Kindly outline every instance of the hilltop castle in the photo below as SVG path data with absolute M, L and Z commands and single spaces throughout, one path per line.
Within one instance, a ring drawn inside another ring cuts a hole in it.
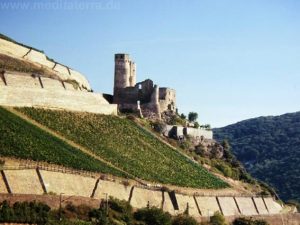
M 118 104 L 118 107 L 121 112 L 139 112 L 143 116 L 153 118 L 161 118 L 161 114 L 168 111 L 172 112 L 176 112 L 176 91 L 172 89 L 163 87 L 164 88 L 159 88 L 158 85 L 154 85 L 153 81 L 149 79 L 141 82 L 136 83 L 136 65 L 130 58 L 128 54 L 115 54 L 115 61 L 114 84 L 113 103 Z

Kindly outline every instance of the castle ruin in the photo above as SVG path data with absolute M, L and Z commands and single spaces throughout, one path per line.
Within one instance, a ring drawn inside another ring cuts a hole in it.
M 113 103 L 118 104 L 119 110 L 122 112 L 137 112 L 146 117 L 151 118 L 156 118 L 160 119 L 162 114 L 167 111 L 175 113 L 176 109 L 176 91 L 172 89 L 163 87 L 164 88 L 159 88 L 158 85 L 154 85 L 153 81 L 149 79 L 141 82 L 136 82 L 136 65 L 130 58 L 128 54 L 115 54 L 115 61 L 114 84 Z

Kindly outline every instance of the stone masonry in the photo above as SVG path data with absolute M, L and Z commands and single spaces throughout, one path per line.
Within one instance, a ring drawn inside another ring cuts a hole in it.
M 136 65 L 130 58 L 128 54 L 116 54 L 115 57 L 114 91 L 113 102 L 118 105 L 120 112 L 138 112 L 142 114 L 142 116 L 148 117 L 161 118 L 161 114 L 166 111 L 176 112 L 176 94 L 175 90 L 168 88 L 160 88 L 156 85 L 154 85 L 153 81 L 149 79 L 141 82 L 136 83 Z

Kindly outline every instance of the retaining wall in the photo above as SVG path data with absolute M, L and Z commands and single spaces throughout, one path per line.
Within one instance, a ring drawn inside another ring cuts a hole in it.
M 163 192 L 164 198 L 163 207 L 163 211 L 169 212 L 171 215 L 175 215 L 176 213 L 172 202 L 168 192 Z
M 270 214 L 275 214 L 280 213 L 281 209 L 282 211 L 282 206 L 280 204 L 273 200 L 273 198 L 263 198 L 267 207 L 268 210 Z
M 246 197 L 237 197 L 235 198 L 240 210 L 242 215 L 250 216 L 251 215 L 257 215 L 258 213 L 253 202 L 252 198 Z
M 268 214 L 268 211 L 264 202 L 262 198 L 260 197 L 254 197 L 253 199 L 254 201 L 258 211 L 260 215 L 264 215 Z
M 240 214 L 234 199 L 233 197 L 218 197 L 218 201 L 219 201 L 222 212 L 224 216 L 231 216 L 238 215 Z
M 0 193 L 7 193 L 7 189 L 4 182 L 1 173 L 0 175 Z
M 35 169 L 31 169 L 33 170 L 6 170 L 5 172 L 6 178 L 9 184 L 10 190 L 11 188 L 12 193 L 21 194 L 35 194 L 40 195 L 44 194 L 42 187 Z
M 147 207 L 148 203 L 150 207 L 153 206 L 161 208 L 162 206 L 163 201 L 162 196 L 163 193 L 160 191 L 155 191 L 141 188 L 135 187 L 133 191 L 132 197 L 130 203 L 134 208 L 140 208 Z
M 140 208 L 147 207 L 147 205 L 159 207 L 173 215 L 186 211 L 187 207 L 190 215 L 196 217 L 205 217 L 213 215 L 214 212 L 218 211 L 222 212 L 224 216 L 254 216 L 258 214 L 261 215 L 271 215 L 278 214 L 282 209 L 281 205 L 271 198 L 254 197 L 252 201 L 252 197 L 225 197 L 203 196 L 195 196 L 184 195 L 172 192 L 172 203 L 169 193 L 156 190 L 152 190 L 140 187 L 126 186 L 121 183 L 94 178 L 87 176 L 57 172 L 48 171 L 40 169 L 40 174 L 41 180 L 39 180 L 38 173 L 33 169 L 25 170 L 5 170 L 4 172 L 10 187 L 12 194 L 34 194 L 41 197 L 44 193 L 43 188 L 43 184 L 48 194 L 52 192 L 58 195 L 63 192 L 66 198 L 70 197 L 79 196 L 85 197 L 100 203 L 100 199 L 105 199 L 106 195 L 122 200 L 130 200 L 130 204 L 135 208 Z M 0 194 L 7 194 L 7 190 L 2 178 L 0 175 Z M 178 209 L 174 207 L 178 204 Z M 255 207 L 257 207 L 257 212 Z
M 95 191 L 94 198 L 100 199 L 104 199 L 106 197 L 106 193 L 109 196 L 122 200 L 124 200 L 128 201 L 129 199 L 130 193 L 132 186 L 126 186 L 122 184 L 115 182 L 111 182 L 103 180 L 99 180 L 98 185 Z
M 202 216 L 211 216 L 216 212 L 221 212 L 220 208 L 219 207 L 218 203 L 216 199 L 216 197 L 196 197 L 197 202 Z
M 75 196 L 90 197 L 95 186 L 96 180 L 97 179 L 71 174 L 65 174 L 57 172 L 55 172 L 40 170 L 41 175 L 48 194 L 50 192 L 58 194 L 63 193 L 70 196 Z
M 176 196 L 179 208 L 179 213 L 184 213 L 187 209 L 188 207 L 188 211 L 189 215 L 196 217 L 199 217 L 200 215 L 195 201 L 193 196 L 184 195 L 178 194 L 176 194 Z
M 8 86 L 1 86 L 0 91 L 0 105 L 8 106 L 27 107 L 38 107 L 76 111 L 104 114 L 110 114 L 117 115 L 117 105 L 113 104 L 109 104 L 102 94 L 80 91 L 75 90 L 72 84 L 64 83 L 65 87 L 63 85 L 60 81 L 47 78 L 41 78 L 41 83 L 38 77 L 27 76 L 18 74 L 9 74 L 4 75 Z M 1 78 L 0 83 L 4 83 Z
M 75 80 L 81 85 L 85 87 L 89 90 L 91 90 L 90 84 L 89 83 L 87 79 L 80 73 L 79 72 L 72 69 L 69 69 L 65 66 L 47 59 L 46 55 L 42 52 L 37 51 L 28 47 L 23 46 L 0 38 L 0 53 L 12 56 L 12 57 L 25 59 L 32 62 L 48 68 L 52 70 L 57 71 L 57 73 L 61 79 L 68 79 Z

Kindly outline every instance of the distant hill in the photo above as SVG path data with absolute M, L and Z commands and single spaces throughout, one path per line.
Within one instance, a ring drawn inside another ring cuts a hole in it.
M 277 116 L 260 117 L 243 121 L 221 128 L 214 129 L 214 135 L 217 140 L 228 139 L 232 147 L 233 152 L 251 174 L 255 177 L 270 184 L 276 188 L 281 198 L 285 200 L 295 199 L 300 201 L 300 112 L 296 112 Z

